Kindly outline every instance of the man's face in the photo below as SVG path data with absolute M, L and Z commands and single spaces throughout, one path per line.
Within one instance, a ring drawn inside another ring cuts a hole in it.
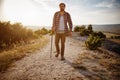
M 65 5 L 60 5 L 59 8 L 60 6 L 60 11 L 64 11 L 65 9 Z

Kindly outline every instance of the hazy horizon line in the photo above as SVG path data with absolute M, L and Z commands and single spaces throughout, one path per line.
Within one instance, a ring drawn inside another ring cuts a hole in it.
M 120 22 L 119 24 L 113 23 L 109 23 L 111 24 L 90 24 L 93 25 L 120 25 Z M 53 25 L 23 25 L 26 26 L 38 26 L 43 27 L 41 26 L 45 27 L 43 26 L 49 27 Z M 72 25 L 74 26 L 87 25 L 91 25 L 89 24 L 74 24 L 76 25 Z

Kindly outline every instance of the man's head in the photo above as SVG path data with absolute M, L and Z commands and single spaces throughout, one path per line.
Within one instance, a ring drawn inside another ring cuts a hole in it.
M 65 3 L 61 3 L 59 4 L 60 10 L 60 11 L 64 11 L 65 9 Z

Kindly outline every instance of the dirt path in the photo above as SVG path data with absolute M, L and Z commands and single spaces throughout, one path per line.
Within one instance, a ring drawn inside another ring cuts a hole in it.
M 52 59 L 50 59 L 50 41 L 49 44 L 42 49 L 38 51 L 33 54 L 29 55 L 18 61 L 17 61 L 11 65 L 11 66 L 6 72 L 2 73 L 0 73 L 0 80 L 84 80 L 82 79 L 87 80 L 84 76 L 74 69 L 71 65 L 72 63 L 76 58 L 80 52 L 82 48 L 80 45 L 81 43 L 78 42 L 78 41 L 71 38 L 67 37 L 66 42 L 65 56 L 66 60 L 65 61 L 61 61 L 60 59 L 60 55 L 58 58 L 55 58 L 54 56 L 56 52 L 55 47 L 54 45 L 53 50 Z M 50 40 L 50 37 L 49 38 Z

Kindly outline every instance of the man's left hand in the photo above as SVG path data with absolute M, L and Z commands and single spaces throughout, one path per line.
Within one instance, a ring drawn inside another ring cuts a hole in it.
M 70 31 L 69 34 L 69 36 L 72 36 L 72 31 Z

